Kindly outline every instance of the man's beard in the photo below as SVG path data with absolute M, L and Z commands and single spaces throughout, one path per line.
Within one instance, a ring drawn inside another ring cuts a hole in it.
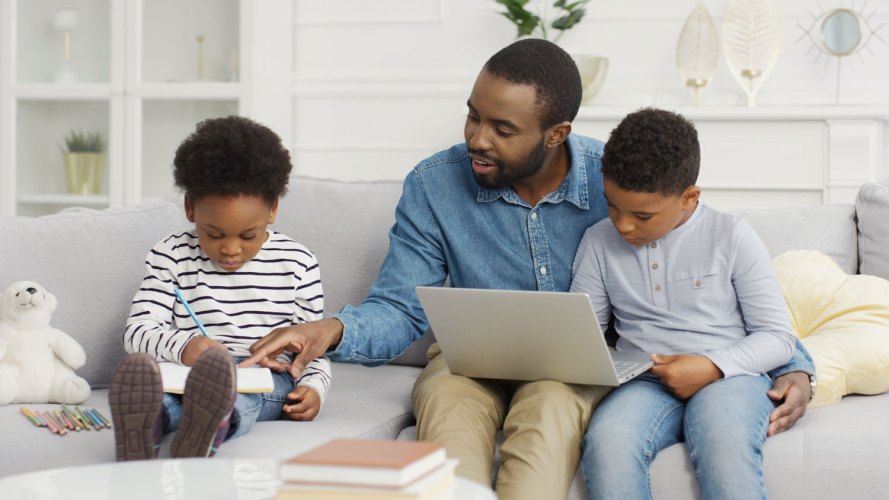
M 544 139 L 542 136 L 540 141 L 534 146 L 525 158 L 514 164 L 507 164 L 501 161 L 495 161 L 493 162 L 496 167 L 494 178 L 483 177 L 474 172 L 475 179 L 480 186 L 487 189 L 497 190 L 505 188 L 512 185 L 516 182 L 536 174 L 543 166 L 543 162 L 546 152 Z M 472 154 L 481 157 L 486 157 L 483 153 L 470 149 L 468 150 Z

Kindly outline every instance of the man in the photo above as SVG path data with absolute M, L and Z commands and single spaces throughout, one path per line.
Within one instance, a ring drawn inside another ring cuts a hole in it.
M 245 366 L 258 361 L 265 366 L 280 368 L 273 358 L 284 349 L 299 353 L 290 370 L 298 374 L 312 359 L 329 351 L 330 358 L 380 365 L 401 353 L 429 327 L 415 292 L 416 285 L 441 286 L 448 277 L 454 287 L 568 291 L 575 252 L 585 229 L 608 215 L 600 173 L 602 142 L 571 134 L 571 124 L 580 105 L 581 87 L 578 71 L 570 56 L 557 46 L 544 40 L 526 39 L 502 49 L 488 61 L 477 78 L 467 104 L 469 110 L 464 131 L 466 142 L 425 159 L 407 176 L 390 235 L 390 248 L 368 298 L 358 307 L 348 306 L 331 318 L 278 330 L 256 343 Z M 426 353 L 430 362 L 416 381 L 412 400 L 418 424 L 418 439 L 444 442 L 450 455 L 460 460 L 458 474 L 490 485 L 496 433 L 501 428 L 504 433 L 496 491 L 501 498 L 555 498 L 566 494 L 578 465 L 581 438 L 594 406 L 604 395 L 608 388 L 570 385 L 550 381 L 524 382 L 471 379 L 450 374 L 436 344 Z M 809 392 L 809 377 L 798 372 L 780 377 L 770 395 L 785 402 L 773 414 L 775 432 L 785 429 L 802 415 Z M 782 373 L 801 370 L 813 372 L 812 364 L 799 357 L 798 363 L 784 367 Z

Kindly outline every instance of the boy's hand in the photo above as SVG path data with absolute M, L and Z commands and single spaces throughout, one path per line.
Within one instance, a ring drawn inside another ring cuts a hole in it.
M 227 349 L 221 344 L 203 335 L 197 335 L 190 339 L 183 350 L 180 359 L 182 363 L 187 366 L 192 366 L 201 354 L 208 349 L 213 348 L 218 348 Z
M 342 337 L 343 325 L 340 321 L 334 318 L 325 319 L 276 329 L 254 343 L 250 348 L 252 355 L 240 363 L 239 367 L 250 367 L 257 363 L 263 366 L 279 372 L 288 368 L 293 377 L 297 378 L 307 365 L 317 358 L 325 354 L 330 347 L 338 345 Z M 274 359 L 285 350 L 292 352 L 299 353 L 290 368 Z
M 286 397 L 294 403 L 283 405 L 283 411 L 289 419 L 297 421 L 308 421 L 312 420 L 318 415 L 321 405 L 321 400 L 319 395 L 315 390 L 308 386 L 298 386 Z
M 721 378 L 723 374 L 708 357 L 700 355 L 661 355 L 653 354 L 651 358 L 655 365 L 650 371 L 657 376 L 678 399 L 687 400 L 703 387 L 712 382 Z
M 772 436 L 788 429 L 793 426 L 795 422 L 805 414 L 807 404 L 811 396 L 811 386 L 808 374 L 801 372 L 789 372 L 778 377 L 775 381 L 773 388 L 767 394 L 772 400 L 782 403 L 771 413 L 767 436 Z

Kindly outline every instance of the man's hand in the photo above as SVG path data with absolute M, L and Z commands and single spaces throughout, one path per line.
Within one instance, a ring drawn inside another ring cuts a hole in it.
M 697 355 L 661 355 L 653 354 L 651 358 L 655 365 L 650 371 L 658 377 L 677 398 L 684 400 L 691 398 L 696 392 L 708 384 L 722 377 L 722 373 L 710 359 L 705 356 Z
M 298 386 L 292 392 L 287 395 L 288 399 L 294 402 L 293 404 L 284 404 L 283 411 L 289 419 L 297 421 L 308 421 L 312 420 L 318 415 L 321 405 L 321 400 L 319 395 L 315 390 L 308 386 Z
M 203 335 L 196 335 L 189 340 L 183 350 L 180 359 L 182 363 L 187 366 L 192 366 L 202 353 L 211 348 L 218 348 L 227 349 L 221 344 Z
M 789 372 L 777 378 L 772 389 L 767 393 L 770 398 L 777 402 L 783 402 L 771 413 L 767 436 L 773 436 L 792 427 L 796 421 L 804 415 L 811 395 L 811 386 L 808 374 L 804 372 Z
M 240 363 L 239 367 L 248 367 L 258 363 L 262 366 L 280 372 L 288 368 L 292 377 L 297 378 L 309 363 L 321 356 L 332 346 L 338 345 L 342 337 L 343 325 L 338 319 L 330 318 L 276 329 L 254 343 L 250 348 L 251 356 Z M 289 367 L 274 359 L 285 350 L 300 353 Z

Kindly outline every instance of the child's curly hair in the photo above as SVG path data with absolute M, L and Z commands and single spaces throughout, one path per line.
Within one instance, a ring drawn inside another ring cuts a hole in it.
M 239 115 L 204 120 L 197 125 L 195 130 L 178 147 L 174 160 L 174 182 L 193 202 L 207 195 L 235 196 L 244 195 L 261 197 L 271 205 L 285 194 L 292 166 L 289 152 L 282 144 L 280 138 L 271 130 L 265 126 Z
M 626 116 L 612 132 L 605 146 L 602 161 L 602 174 L 617 184 L 621 189 L 638 192 L 659 193 L 669 196 L 682 194 L 686 188 L 696 183 L 700 165 L 700 150 L 696 130 L 693 124 L 681 115 L 668 111 L 652 108 L 643 108 Z

